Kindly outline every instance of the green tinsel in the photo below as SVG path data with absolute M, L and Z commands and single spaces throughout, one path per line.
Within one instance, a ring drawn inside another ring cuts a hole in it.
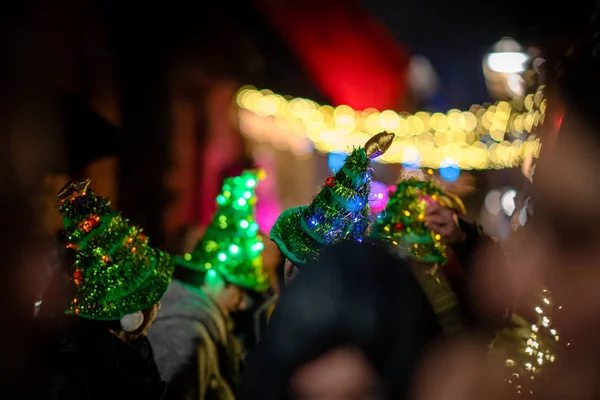
M 289 260 L 296 264 L 303 264 L 316 258 L 325 245 L 337 243 L 346 240 L 362 241 L 367 232 L 370 214 L 369 199 L 371 176 L 371 159 L 383 154 L 391 145 L 395 135 L 385 132 L 372 137 L 363 148 L 354 149 L 347 157 L 342 167 L 334 176 L 327 179 L 324 185 L 309 206 L 291 208 L 282 213 L 271 230 L 270 237 Z
M 446 260 L 446 247 L 441 241 L 441 237 L 426 227 L 424 223 L 424 215 L 428 197 L 435 201 L 447 195 L 432 182 L 409 179 L 399 182 L 396 190 L 391 196 L 384 211 L 377 217 L 371 229 L 370 237 L 375 240 L 391 243 L 402 248 L 410 255 L 422 262 L 443 264 Z
M 200 240 L 191 254 L 186 254 L 183 258 L 177 257 L 176 262 L 181 265 L 196 271 L 205 272 L 210 270 L 215 271 L 229 282 L 248 289 L 259 291 L 265 291 L 268 287 L 268 276 L 262 272 L 262 260 L 261 253 L 264 248 L 262 237 L 258 232 L 259 228 L 254 219 L 255 189 L 262 171 L 244 171 L 241 176 L 228 178 L 224 180 L 221 194 L 217 198 L 218 209 L 206 231 L 204 237 Z
M 75 297 L 66 313 L 97 320 L 120 320 L 124 315 L 146 309 L 157 303 L 165 292 L 173 272 L 173 267 L 169 255 L 149 246 L 148 239 L 139 228 L 129 225 L 128 221 L 110 207 L 110 202 L 106 199 L 95 195 L 89 187 L 90 180 L 78 183 L 70 182 L 57 194 L 60 202 L 59 209 L 62 216 L 69 247 L 76 251 L 76 257 L 72 279 L 77 288 Z

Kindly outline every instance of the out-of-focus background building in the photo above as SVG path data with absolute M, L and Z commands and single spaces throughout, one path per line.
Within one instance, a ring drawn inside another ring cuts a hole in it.
M 3 130 L 9 134 L 13 165 L 35 200 L 34 209 L 44 216 L 44 225 L 35 227 L 40 235 L 52 235 L 61 227 L 52 196 L 70 178 L 89 176 L 98 194 L 110 196 L 117 208 L 146 230 L 154 243 L 175 249 L 175 239 L 182 226 L 202 227 L 209 221 L 222 177 L 251 165 L 263 166 L 269 176 L 259 191 L 259 222 L 266 233 L 282 208 L 307 203 L 327 176 L 340 166 L 345 151 L 384 128 L 399 134 L 392 151 L 376 165 L 374 197 L 382 201 L 388 186 L 419 167 L 432 169 L 442 184 L 463 197 L 471 214 L 500 238 L 509 233 L 511 216 L 520 209 L 519 194 L 544 138 L 535 130 L 543 113 L 542 98 L 535 95 L 540 83 L 530 79 L 539 48 L 550 42 L 557 55 L 569 38 L 562 33 L 586 27 L 586 18 L 575 7 L 556 9 L 549 5 L 512 0 L 492 2 L 396 1 L 275 1 L 267 0 L 204 4 L 200 2 L 139 3 L 83 0 L 62 0 L 53 2 L 29 1 L 7 6 L 3 26 Z M 524 161 L 524 169 L 512 166 Z

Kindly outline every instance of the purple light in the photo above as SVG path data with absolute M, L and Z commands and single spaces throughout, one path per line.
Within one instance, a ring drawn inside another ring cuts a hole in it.
M 370 184 L 371 189 L 369 196 L 369 203 L 371 210 L 373 214 L 377 214 L 384 210 L 386 206 L 389 199 L 389 191 L 388 187 L 384 184 L 373 180 Z

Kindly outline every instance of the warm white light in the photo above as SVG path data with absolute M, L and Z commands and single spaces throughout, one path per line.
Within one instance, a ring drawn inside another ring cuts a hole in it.
M 527 53 L 517 52 L 495 52 L 497 53 L 492 53 L 487 56 L 487 66 L 493 71 L 501 73 L 520 73 L 526 70 L 525 64 L 528 59 Z
M 438 168 L 445 158 L 451 157 L 460 169 L 494 169 L 511 168 L 522 163 L 527 157 L 538 158 L 541 146 L 540 138 L 531 135 L 525 140 L 505 140 L 505 132 L 516 132 L 528 134 L 542 121 L 545 107 L 541 107 L 543 96 L 541 87 L 535 95 L 531 94 L 531 107 L 524 110 L 514 108 L 509 102 L 500 101 L 488 106 L 473 105 L 468 111 L 451 110 L 446 113 L 418 112 L 412 115 L 386 110 L 380 112 L 376 109 L 354 110 L 346 106 L 332 107 L 301 98 L 285 98 L 266 90 L 247 88 L 240 90 L 237 100 L 240 107 L 238 111 L 240 129 L 245 136 L 259 143 L 269 142 L 274 150 L 289 151 L 299 159 L 309 158 L 314 150 L 324 153 L 346 153 L 363 144 L 373 135 L 383 130 L 393 131 L 396 135 L 393 146 L 376 161 L 382 163 L 404 163 L 409 168 L 421 167 Z M 259 103 L 260 98 L 269 96 L 274 97 L 281 103 L 274 115 L 268 115 Z M 487 66 L 487 58 L 483 60 L 485 73 L 503 76 L 502 85 L 506 91 L 506 74 L 493 72 Z M 494 144 L 485 142 L 485 136 L 491 136 Z
M 501 205 L 504 212 L 509 216 L 511 216 L 514 212 L 516 207 L 515 203 L 516 191 L 512 189 L 511 189 L 507 191 L 506 191 L 502 197 L 501 201 Z
M 519 97 L 523 97 L 525 90 L 525 83 L 523 78 L 519 74 L 514 73 L 508 74 L 507 78 L 506 83 L 508 89 L 514 96 Z
M 489 213 L 493 215 L 497 215 L 501 210 L 501 192 L 496 189 L 491 191 L 486 195 L 484 203 L 486 209 Z
M 502 52 L 522 52 L 523 48 L 517 41 L 509 37 L 503 37 L 502 39 L 495 43 L 491 50 L 491 52 L 497 53 Z

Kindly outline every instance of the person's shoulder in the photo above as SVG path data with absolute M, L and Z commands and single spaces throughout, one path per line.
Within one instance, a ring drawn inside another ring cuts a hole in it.
M 154 320 L 147 333 L 147 336 L 153 348 L 160 347 L 170 347 L 168 348 L 186 347 L 186 343 L 190 343 L 200 338 L 202 325 L 200 321 L 196 318 L 183 315 L 172 315 Z
M 149 330 L 147 336 L 151 345 L 155 361 L 161 376 L 165 381 L 169 382 L 183 370 L 193 364 L 193 360 L 198 358 L 199 352 L 212 352 L 216 351 L 216 347 L 207 330 L 200 321 L 195 320 L 183 317 L 175 317 L 159 321 L 155 321 Z

